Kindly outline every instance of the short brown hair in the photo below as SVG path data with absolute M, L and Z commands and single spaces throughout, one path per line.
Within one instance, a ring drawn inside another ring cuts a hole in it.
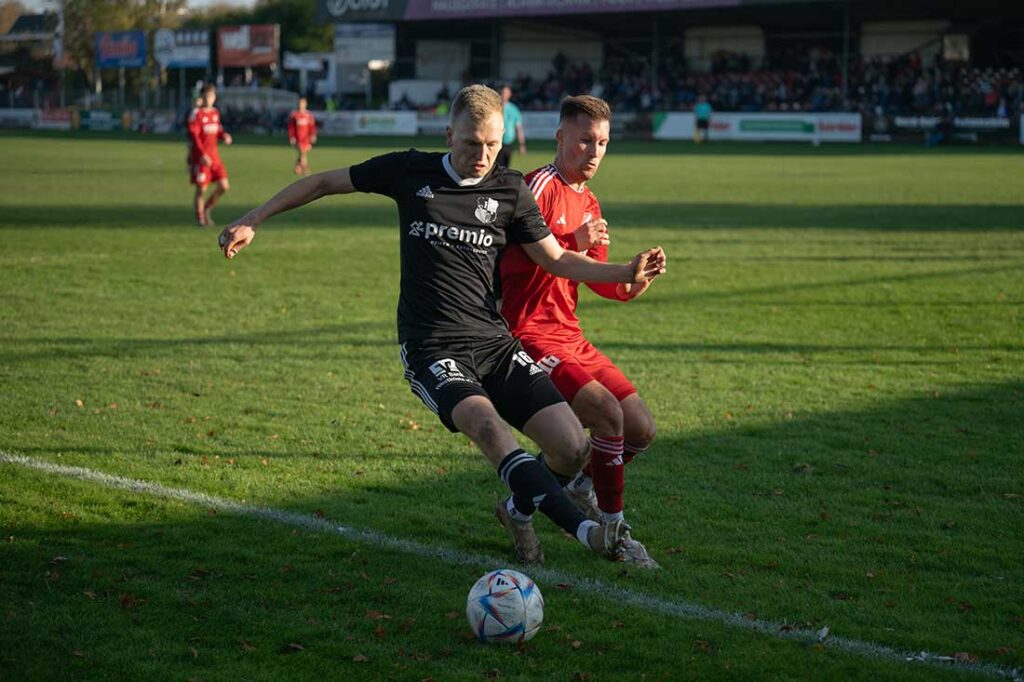
M 608 104 L 604 99 L 589 95 L 566 97 L 561 103 L 559 122 L 571 119 L 578 115 L 583 115 L 595 121 L 611 121 L 611 112 Z
M 213 82 L 208 82 L 203 84 L 200 90 L 200 95 L 203 96 L 210 92 L 216 92 L 216 86 Z
M 476 84 L 463 87 L 455 96 L 450 107 L 450 120 L 455 121 L 463 112 L 467 113 L 474 122 L 479 123 L 485 120 L 493 112 L 502 112 L 503 106 L 502 97 L 494 90 L 484 85 Z

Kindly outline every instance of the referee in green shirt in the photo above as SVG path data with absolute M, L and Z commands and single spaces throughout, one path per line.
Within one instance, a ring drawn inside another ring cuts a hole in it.
M 522 115 L 518 107 L 510 101 L 512 96 L 511 86 L 505 85 L 500 89 L 503 102 L 504 130 L 501 149 L 496 159 L 496 164 L 504 167 L 509 168 L 513 151 L 513 144 L 518 138 L 519 153 L 525 155 L 527 151 Z

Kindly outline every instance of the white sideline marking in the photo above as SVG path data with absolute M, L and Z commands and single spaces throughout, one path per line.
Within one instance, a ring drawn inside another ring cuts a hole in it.
M 268 520 L 317 532 L 339 535 L 348 539 L 453 564 L 489 568 L 506 564 L 507 560 L 404 540 L 374 531 L 335 525 L 327 520 L 263 506 L 245 504 L 188 490 L 108 474 L 92 469 L 60 465 L 30 457 L 0 451 L 0 461 L 67 477 L 97 483 L 107 487 L 166 498 Z M 570 583 L 577 591 L 649 611 L 691 620 L 712 622 L 752 631 L 777 638 L 809 644 L 818 644 L 818 632 L 806 630 L 783 631 L 784 624 L 759 619 L 749 620 L 743 615 L 681 601 L 672 601 L 626 589 L 601 580 L 580 577 L 558 570 L 541 567 L 529 567 L 532 577 L 551 584 Z M 950 657 L 923 651 L 915 653 L 903 651 L 878 643 L 828 635 L 823 643 L 826 647 L 868 658 L 916 663 L 1010 679 L 1024 682 L 1024 671 L 988 663 L 959 662 Z

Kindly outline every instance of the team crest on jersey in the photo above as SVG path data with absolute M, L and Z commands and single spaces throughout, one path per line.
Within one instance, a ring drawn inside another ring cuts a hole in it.
M 493 223 L 497 216 L 498 204 L 496 200 L 490 197 L 477 197 L 478 204 L 475 210 L 475 216 L 481 223 Z

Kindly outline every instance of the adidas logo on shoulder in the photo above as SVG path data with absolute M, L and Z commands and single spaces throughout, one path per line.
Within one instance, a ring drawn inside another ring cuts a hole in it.
M 557 225 L 566 225 L 566 221 L 565 216 L 563 213 L 556 222 Z
M 416 196 L 426 199 L 431 199 L 435 197 L 429 185 L 425 185 L 425 186 L 416 192 Z

